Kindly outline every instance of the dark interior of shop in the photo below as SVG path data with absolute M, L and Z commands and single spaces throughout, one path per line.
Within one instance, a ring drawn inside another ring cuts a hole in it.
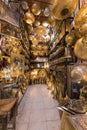
M 0 130 L 87 130 L 87 0 L 24 0 L 0 0 Z

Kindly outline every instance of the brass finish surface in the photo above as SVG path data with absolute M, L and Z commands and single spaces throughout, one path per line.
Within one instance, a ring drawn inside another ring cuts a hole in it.
M 38 15 L 41 13 L 41 9 L 39 5 L 35 3 L 35 4 L 32 5 L 31 10 L 33 14 L 37 16 Z
M 22 9 L 25 11 L 29 9 L 28 2 L 24 1 L 22 1 L 21 4 Z
M 76 32 L 72 31 L 70 33 L 66 35 L 65 41 L 66 41 L 68 46 L 73 46 L 71 45 L 75 44 L 76 38 L 75 33 Z
M 34 23 L 35 19 L 33 14 L 29 11 L 27 12 L 26 12 L 24 17 L 25 21 L 27 24 L 31 24 Z
M 77 13 L 74 19 L 74 25 L 75 29 L 79 29 L 82 25 L 82 24 L 87 23 L 87 4 L 83 5 L 82 7 Z
M 63 0 L 63 2 L 60 0 L 55 0 L 53 4 L 52 11 L 56 19 L 61 20 L 65 19 L 71 16 L 71 15 L 74 11 L 78 3 L 78 0 Z
M 79 84 L 80 82 L 83 86 L 86 82 L 87 85 L 87 65 L 85 64 L 80 64 L 76 66 L 71 70 L 71 78 L 72 82 L 77 83 Z
M 80 10 L 79 10 L 74 19 L 74 27 L 78 33 L 77 32 L 78 37 L 85 36 L 87 35 L 87 4 L 85 4 L 85 6 L 84 4 Z
M 6 99 L 0 99 L 0 114 L 3 114 L 5 112 L 9 112 L 11 108 L 12 108 L 16 101 L 16 98 L 10 98 Z
M 74 47 L 74 53 L 76 56 L 78 58 L 82 60 L 87 60 L 87 38 L 85 37 L 83 37 L 78 40 L 77 41 Z

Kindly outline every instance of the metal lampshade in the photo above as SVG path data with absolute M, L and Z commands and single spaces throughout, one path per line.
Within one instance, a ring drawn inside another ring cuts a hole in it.
M 35 19 L 34 15 L 29 11 L 27 12 L 26 12 L 24 17 L 25 21 L 27 24 L 31 24 L 34 23 Z
M 79 10 L 74 19 L 74 27 L 77 31 L 79 37 L 83 36 L 87 36 L 87 4 L 85 4 L 85 6 L 84 4 L 80 10 Z
M 41 9 L 39 5 L 35 3 L 35 4 L 32 5 L 31 10 L 33 14 L 37 16 L 38 15 L 40 15 L 41 11 Z
M 78 2 L 78 0 L 63 0 L 63 2 L 60 0 L 54 0 L 53 6 L 52 7 L 52 11 L 56 19 L 61 20 L 65 19 L 71 16 L 77 6 Z

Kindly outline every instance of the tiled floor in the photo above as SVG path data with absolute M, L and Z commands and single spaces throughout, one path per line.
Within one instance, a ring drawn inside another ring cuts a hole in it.
M 26 92 L 22 100 L 18 109 L 18 113 L 16 126 L 16 130 L 59 130 L 60 126 L 60 120 L 59 113 L 57 107 L 58 104 L 56 100 L 52 99 L 52 96 L 47 88 L 47 86 L 45 85 L 32 85 L 31 87 L 30 85 Z

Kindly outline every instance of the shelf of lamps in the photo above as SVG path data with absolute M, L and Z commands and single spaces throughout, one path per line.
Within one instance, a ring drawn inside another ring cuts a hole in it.
M 22 39 L 14 36 L 8 35 L 10 34 L 0 33 L 1 35 L 5 35 L 14 39 L 16 39 L 20 41 Z
M 25 56 L 26 59 L 29 59 L 30 57 L 26 50 L 23 49 L 22 53 L 21 54 Z
M 27 64 L 24 68 L 25 72 L 27 70 L 29 70 L 29 66 Z
M 55 66 L 51 66 L 50 70 L 62 71 L 66 69 L 65 65 L 57 66 L 59 65 L 53 65 Z
M 63 42 L 63 40 L 66 35 L 64 32 L 64 34 L 60 34 L 57 39 L 56 42 L 56 44 L 54 48 L 53 46 L 49 52 L 50 55 L 52 53 L 56 50 L 57 46 L 61 46 L 61 45 Z
M 66 47 L 62 46 L 60 47 L 56 50 L 57 51 L 51 54 L 50 55 L 49 60 L 50 60 L 54 58 L 65 50 L 65 48 Z
M 28 64 L 30 63 L 28 59 L 25 59 L 25 63 Z
M 65 63 L 66 62 L 66 58 L 64 57 L 60 58 L 59 58 L 56 60 L 49 62 L 49 65 L 52 66 L 62 63 Z
M 64 56 L 53 61 L 49 61 L 49 64 L 50 66 L 59 65 L 59 64 L 65 64 L 66 63 L 66 60 L 67 62 L 70 62 L 72 57 L 69 57 L 69 56 Z M 67 61 L 68 60 L 68 61 Z

